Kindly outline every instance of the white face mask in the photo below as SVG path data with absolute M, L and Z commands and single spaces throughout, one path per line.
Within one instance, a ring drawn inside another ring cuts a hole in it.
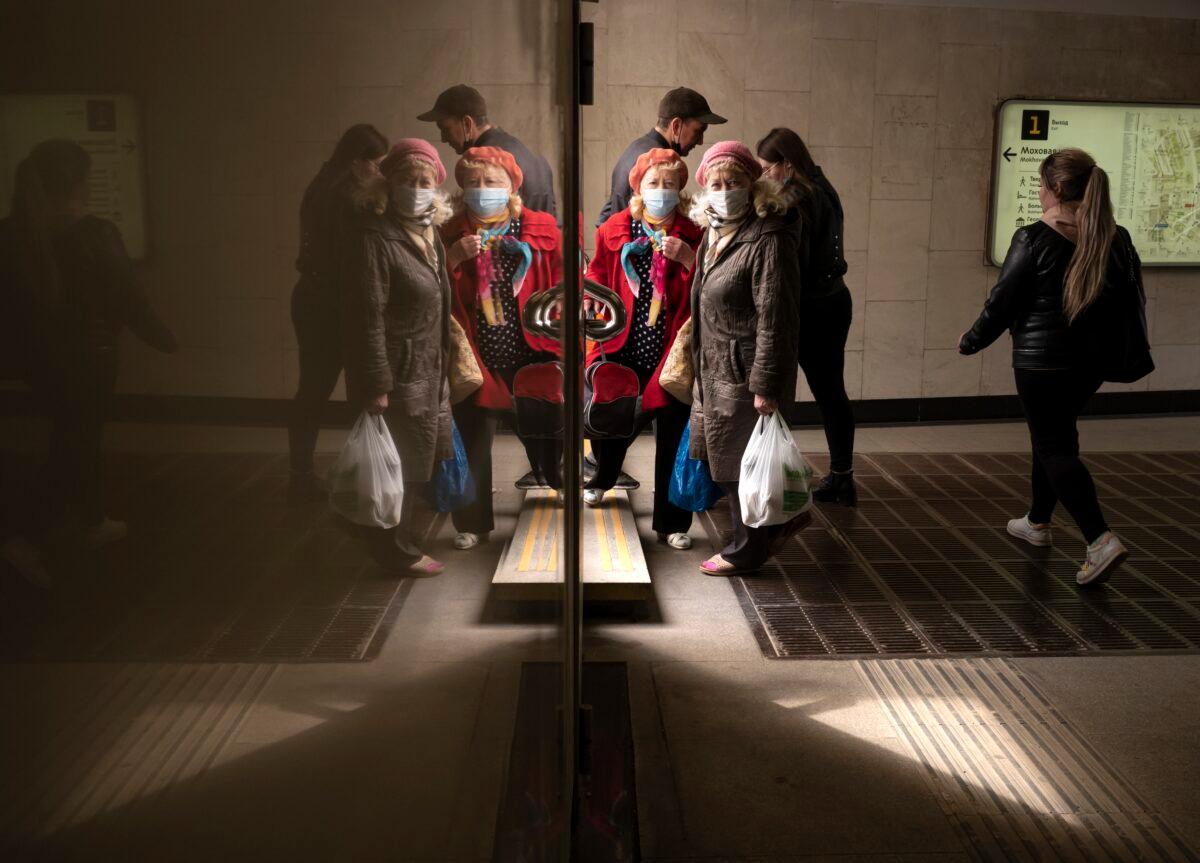
M 724 219 L 740 216 L 749 205 L 749 189 L 734 189 L 725 191 L 711 191 L 707 193 L 707 200 L 708 204 L 718 216 Z
M 426 214 L 434 204 L 437 190 L 407 186 L 400 186 L 393 189 L 393 204 L 398 214 L 405 217 L 417 217 Z

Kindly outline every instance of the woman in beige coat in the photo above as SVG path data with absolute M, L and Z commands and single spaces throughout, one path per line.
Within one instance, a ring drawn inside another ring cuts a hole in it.
M 749 528 L 741 520 L 738 490 L 741 459 L 759 416 L 785 409 L 792 401 L 796 384 L 799 277 L 795 230 L 783 217 L 784 205 L 771 184 L 759 181 L 762 168 L 744 144 L 727 140 L 709 148 L 696 175 L 704 191 L 693 211 L 693 219 L 707 228 L 699 249 L 691 294 L 693 329 L 693 356 L 698 383 L 697 398 L 692 407 L 691 455 L 707 460 L 712 477 L 727 493 L 735 533 L 724 550 L 703 563 L 700 570 L 710 575 L 727 575 L 756 570 L 768 559 L 777 544 L 800 525 L 798 519 L 780 526 Z
M 401 522 L 390 530 L 366 529 L 369 549 L 382 566 L 428 575 L 440 573 L 444 566 L 421 551 L 414 523 L 414 509 L 437 462 L 453 455 L 448 380 L 450 337 L 450 292 L 443 245 L 435 228 L 451 214 L 437 188 L 445 179 L 445 170 L 434 147 L 421 139 L 404 139 L 396 143 L 380 166 L 379 176 L 364 180 L 355 196 L 363 212 L 357 228 L 349 233 L 342 267 L 346 277 L 342 291 L 348 401 L 373 414 L 384 413 L 401 459 L 405 493 Z

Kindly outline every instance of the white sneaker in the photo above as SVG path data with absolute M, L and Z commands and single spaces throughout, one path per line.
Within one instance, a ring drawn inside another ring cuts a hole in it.
M 1098 584 L 1107 580 L 1114 569 L 1128 557 L 1128 550 L 1119 539 L 1110 531 L 1102 536 L 1097 542 L 1087 547 L 1085 561 L 1076 575 L 1076 582 L 1080 585 Z
M 689 534 L 682 532 L 677 532 L 667 535 L 663 534 L 659 534 L 660 540 L 664 541 L 673 548 L 680 550 L 687 550 L 691 548 L 693 543 Z
M 1049 525 L 1037 526 L 1030 522 L 1028 514 L 1020 518 L 1007 521 L 1007 532 L 1011 535 L 1038 547 L 1047 547 L 1052 545 L 1052 533 Z
M 600 489 L 585 489 L 583 493 L 583 499 L 586 504 L 594 507 L 599 505 L 603 499 L 604 495 L 604 490 Z
M 127 523 L 105 517 L 102 521 L 87 530 L 84 537 L 86 543 L 93 548 L 100 547 L 124 539 L 127 535 Z
M 483 541 L 483 537 L 479 534 L 468 532 L 458 532 L 453 541 L 453 544 L 456 549 L 463 550 L 467 550 L 475 547 Z

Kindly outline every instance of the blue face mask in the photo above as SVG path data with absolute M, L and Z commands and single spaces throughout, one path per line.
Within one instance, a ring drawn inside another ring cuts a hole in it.
M 641 195 L 646 212 L 655 219 L 664 219 L 679 205 L 679 191 L 667 189 L 645 189 Z
M 510 195 L 505 188 L 469 188 L 464 191 L 464 202 L 474 215 L 481 218 L 489 218 L 495 216 L 507 207 Z

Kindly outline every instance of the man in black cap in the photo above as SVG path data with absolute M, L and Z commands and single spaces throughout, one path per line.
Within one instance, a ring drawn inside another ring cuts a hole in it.
M 509 152 L 515 159 L 525 179 L 519 193 L 524 204 L 531 209 L 556 215 L 552 170 L 545 158 L 530 151 L 521 141 L 489 122 L 486 102 L 478 91 L 468 85 L 458 84 L 444 91 L 439 95 L 432 109 L 418 116 L 418 120 L 435 122 L 441 133 L 441 141 L 449 145 L 460 155 L 473 146 L 495 147 Z
M 640 155 L 654 148 L 672 149 L 685 156 L 696 146 L 703 143 L 704 133 L 708 126 L 726 123 L 727 119 L 712 112 L 705 98 L 691 88 L 681 87 L 669 91 L 659 103 L 657 125 L 651 131 L 632 142 L 618 160 L 612 174 L 610 198 L 603 207 L 597 225 L 603 224 L 609 216 L 626 208 L 633 193 L 629 186 L 628 175 Z

